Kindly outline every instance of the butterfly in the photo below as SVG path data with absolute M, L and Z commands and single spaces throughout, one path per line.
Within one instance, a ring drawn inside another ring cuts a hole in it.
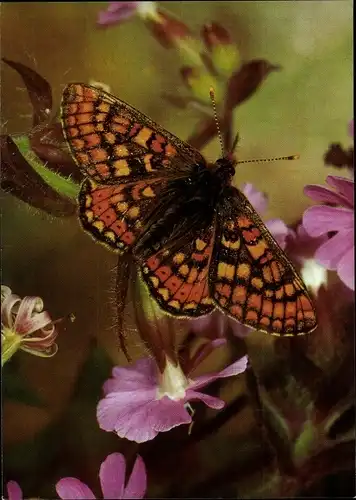
M 276 335 L 295 335 L 311 332 L 317 326 L 314 308 L 306 287 L 287 257 L 278 245 L 244 194 L 232 185 L 236 162 L 230 153 L 211 164 L 206 161 L 200 152 L 170 133 L 127 103 L 97 88 L 79 83 L 71 83 L 64 89 L 61 107 L 61 118 L 64 134 L 74 159 L 85 176 L 79 195 L 79 218 L 82 226 L 94 239 L 113 251 L 132 254 L 151 295 L 163 310 L 174 316 L 193 318 L 209 314 L 217 308 L 244 325 Z

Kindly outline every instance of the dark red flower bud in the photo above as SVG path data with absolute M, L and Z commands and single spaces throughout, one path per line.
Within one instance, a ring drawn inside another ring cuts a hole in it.
M 29 138 L 30 144 L 32 150 L 45 165 L 49 169 L 58 173 L 63 176 L 67 177 L 71 176 L 73 180 L 80 183 L 83 179 L 83 175 L 73 159 L 63 135 L 61 124 L 58 122 L 43 126 L 39 126 L 29 132 Z
M 33 109 L 33 127 L 44 121 L 49 119 L 52 109 L 52 92 L 50 84 L 43 77 L 33 70 L 25 65 L 3 58 L 2 59 L 3 61 L 19 73 L 26 87 Z
M 22 155 L 10 136 L 1 136 L 0 146 L 2 175 L 1 182 L 1 188 L 9 192 L 14 196 L 32 206 L 55 216 L 69 216 L 76 214 L 76 206 L 75 202 L 66 197 L 62 196 L 45 182 L 41 176 L 37 173 Z
M 152 17 L 147 17 L 145 21 L 152 32 L 154 36 L 163 47 L 168 48 L 175 47 L 180 39 L 188 37 L 191 33 L 187 25 L 178 19 L 173 17 L 160 9 L 157 9 L 157 17 L 153 19 Z
M 265 79 L 272 71 L 276 71 L 281 69 L 280 66 L 274 65 L 265 60 L 254 60 L 245 64 L 236 72 L 232 75 L 228 83 L 226 103 L 226 109 L 231 110 L 236 106 L 240 104 L 254 94 Z
M 324 156 L 324 161 L 325 165 L 329 165 L 334 166 L 339 168 L 346 167 L 353 168 L 354 151 L 352 147 L 346 150 L 338 143 L 332 143 L 327 151 Z
M 232 43 L 230 35 L 224 27 L 218 23 L 212 22 L 212 23 L 204 25 L 201 32 L 201 35 L 208 50 L 211 51 L 213 47 L 220 45 L 227 45 Z

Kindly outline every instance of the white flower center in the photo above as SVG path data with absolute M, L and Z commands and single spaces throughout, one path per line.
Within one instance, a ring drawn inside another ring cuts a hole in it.
M 316 295 L 321 285 L 327 285 L 327 271 L 324 267 L 317 263 L 315 259 L 306 259 L 303 263 L 301 271 L 301 276 L 306 286 L 311 289 Z
M 140 17 L 145 18 L 155 18 L 157 14 L 156 3 L 157 2 L 151 1 L 139 1 L 138 4 L 137 9 L 137 13 Z
M 167 362 L 163 374 L 160 375 L 160 381 L 158 391 L 158 398 L 160 399 L 165 396 L 166 396 L 175 401 L 183 399 L 185 396 L 185 389 L 188 387 L 189 383 L 179 364 L 176 367 L 167 357 Z

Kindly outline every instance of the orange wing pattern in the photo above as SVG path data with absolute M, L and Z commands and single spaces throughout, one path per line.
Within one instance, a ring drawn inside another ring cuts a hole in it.
M 160 179 L 156 179 L 148 181 L 140 181 L 133 184 L 101 185 L 90 179 L 86 179 L 82 184 L 79 199 L 79 217 L 84 228 L 96 239 L 113 250 L 124 252 L 131 248 L 145 229 L 145 222 L 158 203 L 158 197 L 166 187 L 167 183 Z
M 156 301 L 166 312 L 179 317 L 196 317 L 210 313 L 215 307 L 209 294 L 208 279 L 208 271 L 212 255 L 214 232 L 214 227 L 210 226 L 206 231 L 198 231 L 192 241 L 168 250 L 163 250 L 151 256 L 142 267 L 142 277 Z
M 316 326 L 315 312 L 306 288 L 299 276 L 244 195 L 234 188 L 230 188 L 227 174 L 225 190 L 216 192 L 216 206 L 212 207 L 218 219 L 211 224 L 211 198 L 205 200 L 214 190 L 215 178 L 199 177 L 208 165 L 200 153 L 126 103 L 97 88 L 81 84 L 70 84 L 64 90 L 61 111 L 63 131 L 74 158 L 87 178 L 82 185 L 79 197 L 79 217 L 84 228 L 98 241 L 118 252 L 132 251 L 142 269 L 142 277 L 152 296 L 166 312 L 179 317 L 196 317 L 209 313 L 217 306 L 233 318 L 251 327 L 278 335 L 296 335 L 312 331 Z M 192 201 L 193 210 L 184 212 L 184 219 L 175 233 L 172 227 L 172 214 L 179 203 L 183 199 L 183 206 Z M 195 207 L 203 207 L 206 200 L 207 213 L 200 214 L 205 229 L 188 229 L 189 235 L 181 235 L 194 219 Z M 217 189 L 222 181 L 221 175 L 215 173 Z M 197 187 L 197 192 L 184 191 L 190 186 Z M 226 158 L 224 168 L 230 168 Z
M 209 276 L 211 292 L 214 301 L 222 310 L 245 325 L 277 335 L 296 335 L 310 332 L 316 328 L 315 311 L 305 286 L 290 262 L 273 238 L 252 206 L 240 191 L 237 196 L 225 202 L 230 205 L 230 215 L 219 221 L 214 249 L 214 257 Z
M 68 84 L 63 93 L 61 112 L 62 125 L 65 136 L 75 160 L 84 173 L 97 182 L 107 184 L 113 184 L 124 183 L 161 177 L 176 177 L 188 175 L 194 163 L 205 162 L 201 154 L 173 135 L 166 131 L 147 117 L 126 103 L 107 93 L 94 87 L 81 84 Z

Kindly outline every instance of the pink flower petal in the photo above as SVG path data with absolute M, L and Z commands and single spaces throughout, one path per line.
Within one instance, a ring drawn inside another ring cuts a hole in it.
M 216 310 L 209 314 L 193 319 L 190 322 L 190 327 L 193 332 L 198 335 L 201 335 L 205 337 L 210 338 L 222 337 L 224 332 L 225 322 L 225 317 L 220 311 Z
M 17 333 L 24 335 L 30 334 L 37 330 L 43 328 L 51 322 L 51 319 L 48 312 L 36 312 L 43 308 L 42 300 L 37 297 L 28 296 L 23 298 L 20 304 L 16 318 L 15 322 L 14 327 Z
M 138 4 L 138 2 L 133 1 L 131 2 L 110 2 L 110 3 L 106 11 L 100 11 L 98 17 L 98 24 L 103 25 L 109 25 L 123 22 L 124 21 L 134 15 Z
M 309 197 L 315 201 L 319 201 L 325 203 L 329 203 L 339 205 L 343 205 L 347 204 L 348 206 L 348 201 L 345 197 L 338 193 L 328 188 L 321 185 L 306 185 L 303 190 L 305 195 Z
M 7 488 L 8 500 L 22 500 L 23 498 L 23 494 L 21 488 L 17 482 L 13 481 L 8 481 L 6 485 Z
M 112 453 L 102 462 L 99 474 L 102 492 L 104 499 L 123 499 L 125 478 L 126 464 L 124 456 L 120 453 Z
M 184 401 L 174 401 L 165 396 L 162 399 L 149 402 L 144 406 L 134 412 L 127 418 L 123 418 L 118 421 L 115 429 L 118 435 L 139 443 L 153 439 L 159 432 L 166 432 L 177 426 L 191 423 L 191 418 L 184 406 Z
M 140 499 L 144 497 L 147 487 L 147 482 L 146 469 L 143 460 L 140 456 L 137 456 L 131 475 L 127 483 L 127 485 L 124 491 L 123 499 Z
M 140 412 L 132 413 L 128 420 L 123 418 L 118 420 L 114 430 L 120 438 L 124 438 L 137 443 L 141 443 L 149 441 L 153 439 L 158 435 L 159 431 L 153 428 L 151 419 L 147 420 L 147 414 L 154 412 L 155 408 L 154 403 L 148 403 Z
M 336 270 L 338 266 L 341 259 L 348 250 L 354 246 L 353 231 L 346 232 L 340 232 L 335 235 L 320 246 L 317 250 L 315 254 L 315 258 L 317 262 L 326 268 L 332 270 Z
M 191 417 L 186 409 L 184 405 L 184 400 L 180 400 L 176 401 L 172 400 L 166 396 L 165 396 L 157 402 L 155 409 L 157 415 L 153 424 L 155 429 L 160 432 L 165 432 L 170 430 L 173 428 L 183 424 L 187 424 L 191 423 Z
M 304 212 L 303 219 L 303 225 L 308 234 L 314 237 L 318 237 L 330 231 L 338 231 L 353 228 L 354 214 L 350 209 L 325 206 L 314 206 L 309 208 Z
M 248 358 L 246 355 L 241 358 L 230 365 L 224 369 L 218 374 L 220 378 L 224 378 L 237 375 L 244 372 L 246 370 L 248 362 Z
M 347 204 L 350 208 L 354 208 L 354 181 L 343 177 L 329 175 L 326 179 L 326 182 L 335 189 L 347 200 Z
M 105 26 L 111 25 L 118 24 L 131 17 L 132 13 L 130 12 L 125 13 L 125 14 L 121 12 L 115 12 L 101 11 L 98 15 L 97 23 L 100 25 Z
M 144 389 L 143 390 L 137 389 L 136 391 L 122 392 L 117 391 L 107 394 L 105 398 L 100 401 L 97 408 L 97 418 L 100 428 L 107 431 L 111 431 L 115 430 L 118 420 L 125 419 L 129 419 L 133 413 L 138 412 L 143 407 L 156 399 L 157 389 L 152 389 L 148 391 Z
M 221 409 L 225 406 L 225 402 L 222 400 L 218 398 L 190 389 L 189 388 L 186 392 L 186 396 L 184 400 L 186 402 L 190 401 L 199 400 L 203 402 L 209 407 L 215 409 Z
M 248 359 L 246 355 L 220 372 L 216 373 L 209 374 L 197 377 L 189 384 L 189 389 L 197 389 L 205 386 L 209 384 L 215 380 L 232 376 L 237 375 L 245 371 L 247 367 Z
M 158 432 L 162 432 L 167 431 L 176 426 L 185 423 L 190 423 L 191 419 L 188 413 L 185 409 L 183 401 L 174 401 L 165 396 L 161 399 L 157 399 L 158 392 L 158 388 L 149 390 L 140 390 L 128 392 L 114 392 L 107 395 L 104 399 L 99 402 L 97 410 L 97 418 L 100 427 L 107 431 L 114 431 L 120 436 L 136 442 L 144 442 L 154 438 Z
M 328 240 L 327 233 L 319 237 L 315 238 L 309 235 L 304 228 L 303 224 L 299 224 L 297 228 L 295 234 L 292 230 L 288 236 L 287 245 L 288 256 L 299 263 L 303 264 L 306 259 L 314 258 L 315 252 L 320 245 Z
M 355 285 L 354 268 L 355 264 L 354 245 L 348 249 L 340 260 L 337 267 L 337 273 L 340 278 L 346 286 L 352 290 L 355 290 Z
M 109 2 L 109 4 L 107 10 L 109 12 L 115 12 L 124 10 L 128 10 L 130 9 L 131 11 L 136 9 L 138 2 L 136 1 L 116 1 L 114 2 Z
M 127 390 L 127 383 L 123 383 L 124 391 L 118 391 L 116 386 L 114 392 L 107 393 L 104 399 L 99 402 L 97 409 L 97 418 L 100 427 L 107 431 L 115 431 L 119 436 L 139 443 L 153 439 L 160 432 L 166 432 L 179 425 L 191 423 L 191 418 L 184 405 L 190 398 L 199 399 L 214 408 L 220 408 L 225 404 L 221 400 L 190 390 L 204 386 L 216 379 L 235 375 L 245 370 L 247 365 L 247 358 L 246 356 L 218 373 L 199 377 L 191 382 L 184 399 L 176 400 L 171 399 L 167 396 L 159 397 L 158 385 L 146 387 L 142 387 L 143 381 L 139 378 L 137 387 L 130 385 L 131 390 Z M 126 368 L 124 373 L 130 377 L 133 372 Z M 122 371 L 116 370 L 115 376 L 119 376 Z M 218 339 L 215 343 L 220 344 L 222 339 Z
M 105 394 L 116 391 L 133 390 L 139 387 L 149 389 L 157 386 L 157 366 L 155 360 L 149 357 L 140 359 L 132 365 L 128 367 L 115 367 L 112 372 L 113 378 L 105 382 L 103 389 Z
M 1 305 L 1 316 L 2 322 L 5 327 L 12 328 L 13 326 L 13 318 L 14 308 L 21 303 L 21 299 L 17 295 L 11 294 L 5 297 Z
M 256 211 L 261 215 L 267 210 L 267 205 L 268 203 L 266 195 L 259 191 L 250 183 L 246 183 L 241 186 L 241 190 L 248 199 L 253 206 Z
M 271 219 L 266 222 L 266 225 L 269 230 L 281 248 L 284 249 L 286 245 L 286 239 L 288 235 L 290 232 L 290 230 L 286 224 L 280 219 Z
M 96 498 L 93 493 L 89 487 L 78 479 L 70 477 L 66 477 L 68 478 L 63 478 L 57 482 L 56 487 L 57 493 L 61 499 L 66 500 L 92 500 Z
M 110 393 L 117 391 L 115 390 L 119 391 L 120 389 L 121 388 L 117 387 L 120 383 L 118 379 L 116 378 L 113 378 L 106 380 L 103 385 L 103 391 L 104 395 L 106 395 Z

